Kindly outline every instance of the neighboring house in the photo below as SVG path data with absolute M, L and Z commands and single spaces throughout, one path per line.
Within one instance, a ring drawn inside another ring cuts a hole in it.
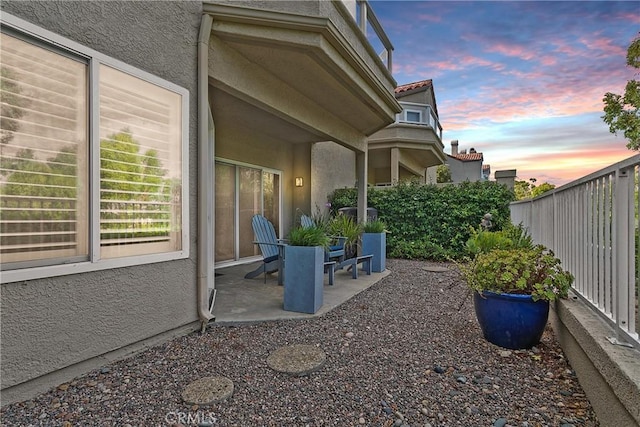
M 482 174 L 483 180 L 489 180 L 491 175 L 491 168 L 489 164 L 483 164 L 482 167 Z
M 433 84 L 432 80 L 425 80 L 399 86 L 395 90 L 395 95 L 403 109 L 396 117 L 395 122 L 375 133 L 368 139 L 368 183 L 372 185 L 392 185 L 404 180 L 417 179 L 422 183 L 426 183 L 426 172 L 428 167 L 445 163 L 446 156 L 443 150 L 442 135 L 442 127 L 439 120 Z
M 331 187 L 353 185 L 353 170 L 358 183 L 360 219 L 366 213 L 367 137 L 393 122 L 401 108 L 393 94 L 396 85 L 387 66 L 375 53 L 357 22 L 357 7 L 368 7 L 367 2 L 196 1 L 130 2 L 6 1 L 1 2 L 2 108 L 2 170 L 0 175 L 2 288 L 1 374 L 2 404 L 21 399 L 123 355 L 204 326 L 210 321 L 209 293 L 215 287 L 214 266 L 257 259 L 250 220 L 258 212 L 270 218 L 284 237 L 294 222 L 297 209 L 308 213 Z M 350 154 L 327 165 L 324 148 L 335 146 Z M 302 187 L 294 186 L 295 178 L 302 178 Z
M 474 182 L 476 181 L 485 180 L 483 165 L 483 154 L 477 151 L 473 148 L 469 149 L 468 153 L 464 150 L 460 152 L 458 150 L 458 140 L 451 141 L 451 154 L 447 156 L 447 161 L 451 174 L 452 183 L 458 183 L 466 181 Z

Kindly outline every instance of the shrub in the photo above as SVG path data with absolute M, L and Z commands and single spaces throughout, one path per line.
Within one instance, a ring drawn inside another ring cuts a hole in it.
M 426 259 L 459 258 L 466 253 L 465 246 L 473 228 L 477 227 L 484 214 L 491 213 L 494 230 L 500 230 L 510 223 L 509 203 L 514 200 L 514 193 L 505 186 L 492 181 L 471 182 L 455 185 L 449 185 L 442 187 L 412 183 L 402 183 L 386 189 L 378 189 L 370 188 L 368 194 L 368 205 L 378 210 L 379 218 L 385 222 L 387 230 L 391 233 L 387 236 L 388 256 Z M 353 188 L 336 189 L 329 197 L 332 211 L 336 212 L 343 207 L 357 206 L 357 190 Z
M 551 251 L 540 245 L 530 249 L 495 249 L 488 252 L 481 252 L 470 263 L 459 266 L 463 276 L 471 289 L 478 292 L 487 291 L 498 293 L 526 294 L 532 296 L 534 301 L 541 300 L 553 301 L 557 298 L 567 297 L 569 289 L 574 279 L 570 273 L 562 269 L 560 261 Z
M 452 177 L 450 169 L 448 165 L 438 165 L 436 171 L 436 182 L 439 183 L 448 183 L 452 182 Z
M 405 240 L 393 241 L 390 245 L 387 239 L 387 253 L 389 257 L 394 258 L 415 259 L 441 261 L 446 261 L 454 257 L 454 254 L 444 249 L 439 245 L 426 239 L 415 241 L 403 241 Z
M 468 253 L 473 256 L 483 252 L 488 252 L 495 249 L 532 249 L 534 246 L 533 240 L 521 223 L 516 226 L 509 224 L 499 231 L 488 231 L 481 228 L 471 229 L 471 236 L 467 241 L 465 246 Z

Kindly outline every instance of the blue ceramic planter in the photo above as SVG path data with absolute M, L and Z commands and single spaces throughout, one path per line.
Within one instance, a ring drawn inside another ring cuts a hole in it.
M 372 272 L 383 272 L 386 268 L 386 233 L 362 233 L 362 255 L 373 255 L 372 262 Z
M 533 347 L 539 343 L 548 319 L 549 307 L 549 302 L 541 300 L 534 302 L 530 295 L 500 294 L 485 291 L 481 294 L 474 292 L 474 304 L 476 315 L 485 339 L 492 343 L 505 348 L 514 349 L 525 349 Z
M 313 314 L 317 312 L 323 303 L 324 263 L 324 249 L 321 247 L 285 246 L 284 291 L 284 310 Z

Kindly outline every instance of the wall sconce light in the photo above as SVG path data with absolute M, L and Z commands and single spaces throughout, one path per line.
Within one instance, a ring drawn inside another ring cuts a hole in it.
M 295 177 L 295 186 L 298 187 L 303 187 L 303 177 Z

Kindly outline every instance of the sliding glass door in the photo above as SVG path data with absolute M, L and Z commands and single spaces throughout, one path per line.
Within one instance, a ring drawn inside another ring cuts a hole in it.
M 280 172 L 264 169 L 256 166 L 220 161 L 216 161 L 215 216 L 216 243 L 215 262 L 220 263 L 232 262 L 253 257 L 259 255 L 259 249 L 253 243 L 254 237 L 251 222 L 253 215 L 262 214 L 272 222 L 278 234 L 279 231 L 280 205 Z

